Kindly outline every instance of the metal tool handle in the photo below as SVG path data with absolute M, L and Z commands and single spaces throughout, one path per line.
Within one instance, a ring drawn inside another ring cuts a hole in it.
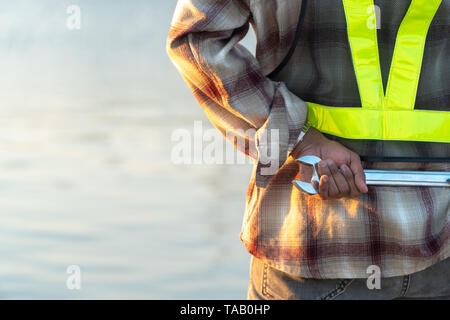
M 403 186 L 419 186 L 442 187 L 450 187 L 450 172 L 417 171 L 397 171 L 375 170 L 364 170 L 366 177 L 366 184 L 371 185 Z

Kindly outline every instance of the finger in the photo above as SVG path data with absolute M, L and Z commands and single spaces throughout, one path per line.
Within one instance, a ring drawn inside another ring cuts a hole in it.
M 330 170 L 332 174 L 334 180 L 338 189 L 340 197 L 341 196 L 345 196 L 349 195 L 350 191 L 350 188 L 349 183 L 347 179 L 339 169 L 333 160 L 329 159 L 331 160 L 327 160 L 328 167 Z M 351 180 L 353 180 L 353 177 L 351 177 Z
M 357 197 L 361 194 L 360 193 L 355 184 L 354 180 L 354 176 L 351 170 L 347 165 L 343 164 L 341 167 L 341 170 L 343 174 L 346 178 L 349 183 L 350 191 L 349 193 L 350 197 Z
M 323 200 L 327 200 L 329 197 L 329 180 L 328 176 L 324 175 L 322 175 L 319 182 L 319 194 L 320 196 Z
M 313 187 L 316 191 L 318 194 L 319 192 L 319 182 L 318 182 L 315 180 L 314 179 L 311 183 Z
M 328 197 L 337 197 L 339 194 L 339 190 L 337 187 L 330 170 L 328 167 L 327 161 L 320 161 L 318 165 L 318 169 L 320 176 L 326 175 L 328 178 Z
M 363 168 L 361 163 L 360 158 L 357 154 L 353 153 L 351 155 L 351 160 L 350 167 L 352 171 L 355 178 L 355 183 L 359 191 L 363 193 L 367 193 L 368 192 L 368 188 L 366 184 L 366 180 Z

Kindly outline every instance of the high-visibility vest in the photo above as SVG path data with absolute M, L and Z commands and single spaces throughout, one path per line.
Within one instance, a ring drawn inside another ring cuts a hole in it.
M 397 32 L 386 91 L 382 81 L 376 25 L 372 24 L 374 12 L 374 0 L 343 0 L 349 46 L 362 107 L 324 105 L 308 101 L 308 120 L 313 127 L 326 134 L 347 139 L 394 141 L 408 141 L 450 143 L 450 105 L 448 111 L 415 109 L 415 105 L 425 46 L 429 27 L 443 0 L 412 0 Z

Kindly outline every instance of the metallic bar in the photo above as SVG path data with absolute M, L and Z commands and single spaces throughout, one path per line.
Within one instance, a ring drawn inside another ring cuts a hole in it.
M 379 185 L 402 186 L 420 186 L 443 187 L 450 187 L 450 172 L 413 171 L 400 171 L 378 170 L 365 170 L 366 182 L 369 185 Z

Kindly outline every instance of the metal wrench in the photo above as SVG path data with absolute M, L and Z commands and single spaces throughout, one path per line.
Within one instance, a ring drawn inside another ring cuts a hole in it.
M 450 187 L 450 172 L 418 171 L 369 170 L 364 170 L 367 185 L 403 186 L 422 186 L 445 187 Z M 315 181 L 318 182 L 320 177 L 317 171 L 317 165 L 321 160 L 318 156 L 309 155 L 298 158 L 297 161 L 307 165 L 311 165 L 313 168 L 313 174 L 311 182 Z M 293 183 L 298 189 L 311 195 L 314 195 L 318 193 L 311 183 L 298 180 L 294 180 Z

